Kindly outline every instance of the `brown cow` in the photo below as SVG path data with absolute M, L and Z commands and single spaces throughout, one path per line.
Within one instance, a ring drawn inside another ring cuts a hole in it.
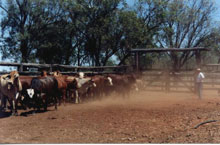
M 87 95 L 88 90 L 95 85 L 91 78 L 86 77 L 85 79 L 84 74 L 85 73 L 80 72 L 78 77 L 72 76 L 62 75 L 57 71 L 52 74 L 57 76 L 56 78 L 58 81 L 58 85 L 60 90 L 62 90 L 62 94 L 65 94 L 65 95 L 63 95 L 64 102 L 66 98 L 66 92 L 65 91 L 65 90 L 68 91 L 70 96 L 73 97 L 74 95 L 75 99 L 74 103 L 78 104 L 83 97 L 83 96 Z
M 74 76 L 67 76 L 65 80 L 67 84 L 67 91 L 68 95 L 66 95 L 69 100 L 76 98 L 76 90 L 76 88 L 77 90 L 75 81 L 76 77 Z M 76 104 L 76 100 L 75 102 L 76 99 L 74 101 Z
M 72 76 L 63 75 L 58 71 L 56 71 L 51 74 L 57 79 L 58 83 L 59 95 L 63 97 L 62 98 L 64 103 L 65 104 L 67 96 L 67 92 L 68 90 L 69 95 L 71 95 L 75 94 L 76 86 L 75 87 L 73 81 L 74 81 L 76 77 Z M 71 96 L 68 96 L 68 98 L 69 97 Z
M 63 100 L 63 102 L 65 106 L 66 98 L 67 84 L 66 80 L 65 82 L 66 78 L 65 76 L 58 76 L 56 77 L 55 77 L 58 83 L 58 85 L 59 95 L 63 97 L 61 97 Z
M 100 99 L 106 95 L 108 95 L 108 94 L 110 87 L 114 86 L 113 85 L 111 77 L 104 76 L 98 75 L 94 76 L 93 75 L 92 79 L 96 85 L 96 87 L 91 88 L 90 92 L 93 97 L 93 98 L 97 98 Z
M 115 91 L 116 92 L 124 97 L 129 96 L 131 90 L 137 89 L 135 83 L 136 85 L 136 79 L 134 75 L 132 74 L 119 75 L 115 74 L 108 74 L 107 76 L 111 77 L 112 79 L 112 83 L 114 84 L 111 91 Z

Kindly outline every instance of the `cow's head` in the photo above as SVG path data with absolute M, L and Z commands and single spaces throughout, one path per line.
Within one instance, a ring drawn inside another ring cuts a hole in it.
M 89 82 L 85 83 L 83 87 L 85 87 L 87 91 L 91 89 L 96 88 L 97 85 L 95 84 L 97 83 L 93 82 L 95 81 L 90 78 L 91 79 L 87 81 Z
M 84 87 L 88 88 L 89 87 L 96 87 L 96 83 L 91 79 L 93 78 L 76 78 L 75 80 L 74 78 L 73 84 L 74 84 L 76 88 L 80 88 Z
M 84 73 L 83 72 L 79 72 L 79 78 L 82 78 L 80 79 L 84 78 Z
M 87 79 L 86 83 L 84 84 L 90 88 L 92 87 L 96 87 L 97 86 L 95 82 L 92 78 L 83 78 L 86 80 Z
M 27 93 L 30 98 L 33 98 L 34 94 L 34 89 L 27 89 Z
M 56 71 L 51 74 L 56 77 L 58 76 L 62 76 L 61 72 L 60 71 Z
M 113 86 L 112 78 L 111 77 L 107 77 L 107 83 L 109 86 Z
M 21 87 L 18 85 L 20 85 L 18 81 L 20 81 L 18 79 L 19 75 L 17 71 L 14 71 L 10 72 L 10 74 L 3 75 L 2 77 L 5 81 L 6 79 L 7 85 L 8 90 L 10 90 L 14 87 Z
M 46 77 L 47 75 L 47 71 L 43 70 L 41 73 L 42 78 L 43 77 Z
M 90 82 L 92 85 L 91 87 L 96 87 L 97 86 L 95 82 L 91 79 Z

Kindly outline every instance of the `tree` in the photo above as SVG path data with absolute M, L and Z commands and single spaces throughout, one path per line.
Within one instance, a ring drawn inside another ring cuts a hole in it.
M 212 15 L 215 9 L 213 2 L 206 0 L 185 0 L 181 1 L 175 0 L 170 0 L 167 6 L 166 11 L 166 21 L 162 25 L 164 26 L 157 37 L 158 47 L 167 48 L 186 48 L 197 47 L 202 46 L 203 42 L 210 36 L 211 30 Z M 186 62 L 188 60 L 194 56 L 195 54 L 191 52 L 185 52 L 181 54 L 173 52 L 174 53 L 168 53 L 173 63 L 172 65 L 174 70 L 180 69 Z
M 165 21 L 165 9 L 167 5 L 168 1 L 168 0 L 163 1 L 159 0 L 140 0 L 135 4 L 134 8 L 131 8 L 126 11 L 123 11 L 121 15 L 121 24 L 122 32 L 124 33 L 122 39 L 122 43 L 126 44 L 127 45 L 123 45 L 117 54 L 117 56 L 119 56 L 120 63 L 118 64 L 122 64 L 126 62 L 130 64 L 132 63 L 132 61 L 128 59 L 130 55 L 129 50 L 133 48 L 153 48 L 157 46 L 157 41 L 156 43 L 155 38 L 158 34 L 160 32 L 162 23 Z M 147 59 L 152 64 L 154 59 L 156 55 L 149 57 L 147 55 L 141 60 L 144 64 L 145 63 L 144 59 Z
M 33 15 L 32 11 L 33 7 L 31 6 L 33 2 L 34 1 L 22 0 L 9 0 L 2 3 L 0 4 L 0 8 L 4 11 L 4 16 L 1 23 L 2 33 L 2 39 L 1 41 L 3 45 L 1 45 L 1 49 L 3 56 L 3 58 L 13 58 L 22 62 L 28 62 L 28 61 L 32 56 L 32 50 L 30 46 L 30 37 L 31 37 L 29 32 L 32 26 L 33 22 L 33 17 L 30 16 Z
M 33 44 L 36 49 L 36 53 L 35 55 L 39 60 L 40 62 L 45 63 L 49 63 L 70 64 L 71 62 L 72 48 L 71 50 L 72 42 L 72 38 L 70 38 L 69 34 L 72 33 L 69 29 L 69 25 L 66 12 L 65 13 L 64 4 L 62 1 L 50 0 L 52 1 L 46 1 L 43 6 L 40 11 L 41 15 L 34 23 L 34 28 L 32 32 L 35 37 L 34 38 L 34 42 Z

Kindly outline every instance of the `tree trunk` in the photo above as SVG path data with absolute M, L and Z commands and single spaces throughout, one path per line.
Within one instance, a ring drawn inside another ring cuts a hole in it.
M 21 40 L 20 49 L 22 57 L 21 63 L 22 62 L 23 63 L 28 63 L 28 55 L 29 57 L 28 50 L 27 41 L 25 40 Z M 28 70 L 27 67 L 23 67 L 23 71 L 27 71 Z

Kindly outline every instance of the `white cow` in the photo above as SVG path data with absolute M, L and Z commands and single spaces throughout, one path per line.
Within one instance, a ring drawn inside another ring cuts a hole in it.
M 8 97 L 6 98 L 8 99 L 10 104 L 12 107 L 11 106 L 12 115 L 17 115 L 17 99 L 19 95 L 19 93 L 22 89 L 22 87 L 21 83 L 19 79 L 19 75 L 17 71 L 13 71 L 9 74 L 6 74 L 1 76 L 0 79 L 0 91 L 2 96 L 2 100 L 4 103 L 4 97 Z
M 87 77 L 85 79 L 84 74 L 85 73 L 81 72 L 79 74 L 79 78 L 76 78 L 75 77 L 74 82 L 76 89 L 76 98 L 75 103 L 77 104 L 81 102 L 81 97 L 86 95 L 89 89 L 89 88 L 94 87 L 96 87 L 96 85 L 92 79 L 93 78 Z

